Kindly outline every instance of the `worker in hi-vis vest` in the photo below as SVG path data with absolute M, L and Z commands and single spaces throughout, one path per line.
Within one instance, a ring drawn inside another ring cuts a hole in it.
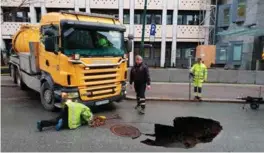
M 42 120 L 37 122 L 37 128 L 40 132 L 45 127 L 55 126 L 56 130 L 58 131 L 62 129 L 75 129 L 82 125 L 87 125 L 92 126 L 93 124 L 93 114 L 90 109 L 90 108 L 81 103 L 75 102 L 73 102 L 71 98 L 70 99 L 67 93 L 62 93 L 63 104 L 62 105 L 62 110 L 58 117 L 55 118 L 50 120 Z
M 197 63 L 193 65 L 190 71 L 191 71 L 190 74 L 193 78 L 193 84 L 194 88 L 195 100 L 197 100 L 201 101 L 202 99 L 201 100 L 202 94 L 202 86 L 203 82 L 207 81 L 207 70 L 206 66 L 202 63 L 202 59 L 200 58 L 198 58 L 197 61 Z

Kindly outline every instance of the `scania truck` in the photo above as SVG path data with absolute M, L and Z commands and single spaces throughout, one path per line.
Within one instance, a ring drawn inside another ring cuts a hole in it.
M 81 102 L 87 105 L 101 105 L 113 102 L 119 102 L 125 98 L 126 92 L 127 66 L 127 59 L 126 55 L 131 51 L 133 36 L 129 35 L 127 40 L 124 37 L 125 27 L 114 17 L 106 15 L 96 14 L 88 14 L 79 12 L 63 11 L 61 12 L 48 13 L 42 16 L 39 25 L 27 25 L 21 26 L 20 30 L 13 36 L 12 43 L 12 53 L 9 63 L 11 75 L 14 82 L 22 89 L 30 88 L 40 93 L 41 102 L 44 108 L 49 111 L 53 111 L 61 101 L 61 93 L 65 92 L 69 94 L 70 98 L 76 99 Z

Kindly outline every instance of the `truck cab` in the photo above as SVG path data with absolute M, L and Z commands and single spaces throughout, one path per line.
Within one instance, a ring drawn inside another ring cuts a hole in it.
M 11 64 L 15 65 L 15 70 L 19 72 L 20 78 L 20 85 L 26 86 L 40 92 L 41 98 L 41 102 L 45 109 L 50 110 L 54 110 L 55 104 L 61 102 L 61 93 L 66 92 L 74 99 L 87 105 L 100 105 L 112 102 L 118 102 L 125 98 L 126 92 L 127 66 L 127 59 L 126 54 L 131 50 L 133 37 L 131 35 L 127 41 L 124 37 L 125 28 L 116 18 L 104 15 L 80 13 L 76 12 L 58 12 L 56 13 L 49 13 L 42 16 L 38 30 L 39 33 L 38 38 L 32 39 L 28 42 L 30 53 L 27 53 L 31 57 L 23 59 L 29 62 L 28 67 L 32 68 L 32 63 L 35 63 L 34 70 L 26 71 L 27 64 L 20 59 L 15 61 L 11 59 Z M 15 55 L 20 56 L 26 53 L 20 53 L 18 48 L 14 48 L 19 53 Z

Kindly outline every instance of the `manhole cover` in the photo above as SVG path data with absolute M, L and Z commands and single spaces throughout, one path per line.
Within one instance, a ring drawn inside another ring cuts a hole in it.
M 128 137 L 135 138 L 139 137 L 141 134 L 141 132 L 135 127 L 128 125 L 115 125 L 110 128 L 110 129 L 112 132 L 113 133 L 116 135 L 124 137 Z

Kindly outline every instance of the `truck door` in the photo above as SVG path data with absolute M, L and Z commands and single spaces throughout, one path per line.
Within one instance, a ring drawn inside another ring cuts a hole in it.
M 59 43 L 59 27 L 55 25 L 43 25 L 41 28 L 41 38 L 40 53 L 40 57 L 39 62 L 40 60 L 40 66 L 41 70 L 46 72 L 50 74 L 55 82 L 60 79 L 59 76 L 59 57 L 58 53 Z M 55 44 L 55 50 L 47 50 L 45 47 L 45 38 L 46 38 L 48 37 L 52 38 Z

